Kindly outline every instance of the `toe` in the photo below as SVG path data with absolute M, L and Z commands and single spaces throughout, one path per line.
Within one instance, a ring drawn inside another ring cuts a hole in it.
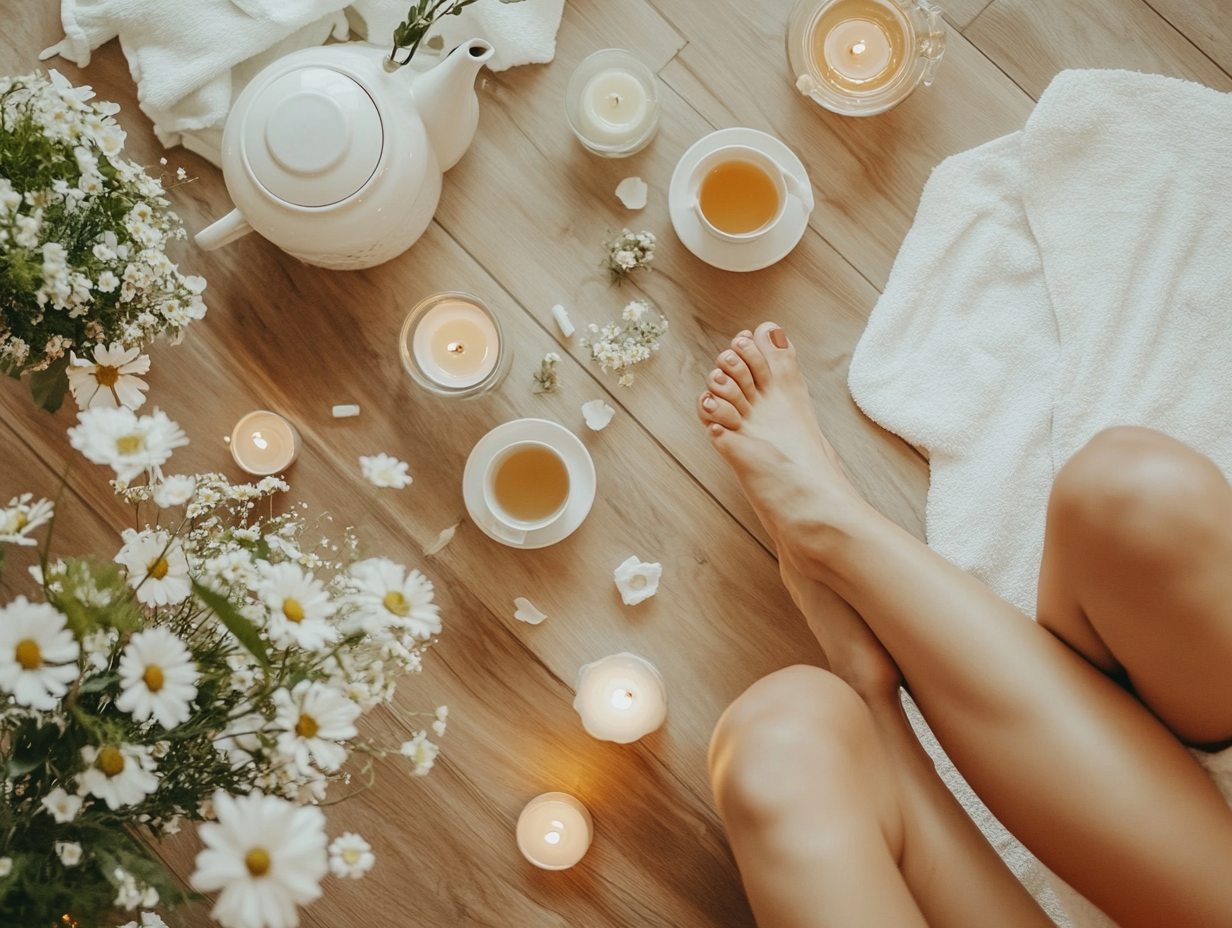
M 709 392 L 700 396 L 698 409 L 700 418 L 709 425 L 716 424 L 728 430 L 737 430 L 741 423 L 741 417 L 733 405 Z
M 747 329 L 742 329 L 732 340 L 732 347 L 734 347 L 736 341 L 740 338 L 752 338 L 753 332 Z
M 752 373 L 748 366 L 734 350 L 728 350 L 721 353 L 717 360 L 718 367 L 736 383 L 749 402 L 755 397 L 756 387 Z
M 761 324 L 754 333 L 753 338 L 754 342 L 773 370 L 777 372 L 781 364 L 795 365 L 795 349 L 788 339 L 785 331 L 775 323 L 767 322 Z
M 707 381 L 707 385 L 711 393 L 729 403 L 744 417 L 751 412 L 751 406 L 741 386 L 735 379 L 719 369 L 715 369 L 710 374 Z
M 757 343 L 756 332 L 753 338 L 743 337 L 738 337 L 734 344 L 734 350 L 750 371 L 755 385 L 758 389 L 764 389 L 768 387 L 772 376 L 771 369 L 764 353 Z

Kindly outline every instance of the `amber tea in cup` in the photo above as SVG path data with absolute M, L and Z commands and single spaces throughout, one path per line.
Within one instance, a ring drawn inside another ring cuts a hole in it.
M 717 229 L 732 235 L 743 235 L 758 230 L 775 218 L 780 208 L 780 197 L 774 181 L 763 168 L 749 160 L 737 158 L 718 163 L 707 172 L 700 185 L 698 195 L 699 206 L 706 219 Z
M 493 463 L 489 484 L 491 503 L 496 511 L 517 528 L 528 529 L 541 526 L 551 521 L 564 507 L 569 495 L 570 481 L 567 467 L 558 453 L 546 445 L 536 442 L 523 442 L 513 446 Z

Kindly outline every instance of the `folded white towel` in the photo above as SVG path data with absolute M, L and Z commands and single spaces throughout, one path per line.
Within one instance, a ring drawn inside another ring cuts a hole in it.
M 931 475 L 926 517 L 929 544 L 1033 616 L 1047 502 L 1054 474 L 1094 433 L 1112 424 L 1140 424 L 1167 432 L 1211 457 L 1226 475 L 1232 475 L 1232 344 L 1232 267 L 1227 248 L 1232 230 L 1232 96 L 1175 79 L 1122 71 L 1068 71 L 1053 79 L 1023 131 L 946 160 L 928 180 L 915 221 L 851 363 L 849 385 L 854 399 L 871 418 L 929 452 Z M 1232 754 L 1204 759 L 1216 779 L 1232 778 Z M 1074 920 L 1093 925 L 1096 915 L 1085 909 Z

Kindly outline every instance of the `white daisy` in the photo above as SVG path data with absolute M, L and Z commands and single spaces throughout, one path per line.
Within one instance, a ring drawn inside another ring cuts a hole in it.
M 24 596 L 18 596 L 0 611 L 0 689 L 12 695 L 17 704 L 41 710 L 53 710 L 78 676 L 79 645 L 66 627 L 65 616 L 47 603 L 29 603 Z
M 191 716 L 190 704 L 197 693 L 196 683 L 199 676 L 190 652 L 183 642 L 166 628 L 151 628 L 134 635 L 122 653 L 119 665 L 121 692 L 115 704 L 120 711 L 131 713 L 136 721 L 143 722 L 153 717 L 164 728 L 169 730 L 189 720 Z
M 656 594 L 663 567 L 658 563 L 641 562 L 636 556 L 631 556 L 617 567 L 614 574 L 615 582 L 625 605 L 635 605 Z
M 277 742 L 278 751 L 294 760 L 299 770 L 305 773 L 312 771 L 312 761 L 324 772 L 336 771 L 347 758 L 347 750 L 339 742 L 355 737 L 358 732 L 354 723 L 362 711 L 359 705 L 321 682 L 303 680 L 289 692 L 284 688 L 278 690 L 271 696 L 276 709 L 276 717 L 272 728 L 280 731 Z
M 385 558 L 371 558 L 352 565 L 350 572 L 355 591 L 352 597 L 364 627 L 370 630 L 390 626 L 406 629 L 417 639 L 425 640 L 441 631 L 439 608 L 434 602 L 434 585 L 417 570 L 411 570 L 408 575 L 405 567 Z
M 146 530 L 140 533 L 130 528 L 124 530 L 121 536 L 125 543 L 113 560 L 126 568 L 127 582 L 134 588 L 137 600 L 147 606 L 171 605 L 182 602 L 188 597 L 191 591 L 187 559 L 181 544 L 165 531 Z
M 57 787 L 45 796 L 42 801 L 42 805 L 47 812 L 52 815 L 56 823 L 65 824 L 74 820 L 81 808 L 83 801 L 81 797 L 68 794 L 64 789 Z
M 121 406 L 135 410 L 145 403 L 144 393 L 149 386 L 136 375 L 148 373 L 151 360 L 137 348 L 124 349 L 120 342 L 113 342 L 109 347 L 101 344 L 94 347 L 94 362 L 79 358 L 70 351 L 71 362 L 67 372 L 70 388 L 80 410 L 102 405 L 112 407 Z M 116 280 L 111 289 L 119 284 Z
M 426 732 L 422 731 L 414 733 L 412 740 L 402 743 L 400 752 L 414 763 L 413 775 L 426 776 L 432 768 L 439 751 L 439 746 L 427 740 Z
M 10 500 L 8 506 L 0 509 L 0 543 L 7 543 L 28 546 L 37 544 L 36 540 L 28 537 L 28 533 L 45 523 L 51 518 L 53 511 L 53 504 L 44 498 L 32 504 L 33 495 L 28 492 Z
M 233 797 L 217 790 L 212 801 L 219 821 L 200 825 L 198 833 L 206 848 L 196 856 L 196 869 L 190 880 L 192 887 L 201 892 L 221 891 L 211 915 L 226 928 L 294 928 L 300 923 L 296 906 L 308 904 L 321 896 L 319 882 L 328 870 L 323 812 L 317 807 L 303 806 L 255 791 L 244 797 Z
M 408 464 L 386 454 L 382 453 L 374 456 L 363 456 L 359 457 L 363 476 L 376 487 L 401 489 L 411 484 L 412 479 L 407 472 Z
M 278 647 L 287 648 L 294 645 L 316 652 L 337 641 L 337 630 L 326 621 L 336 610 L 321 582 L 293 563 L 284 562 L 273 565 L 263 564 L 256 592 L 259 599 L 269 607 L 270 613 L 267 628 L 270 638 Z
M 138 803 L 158 789 L 159 781 L 154 772 L 157 766 L 151 755 L 151 749 L 141 745 L 121 744 L 101 748 L 90 746 L 82 747 L 81 754 L 87 768 L 78 775 L 78 793 L 83 796 L 89 794 L 103 800 L 111 810 Z
M 192 499 L 196 491 L 197 482 L 195 477 L 186 475 L 173 475 L 164 478 L 156 487 L 153 492 L 153 499 L 160 508 L 167 508 L 184 505 Z
M 75 842 L 65 842 L 61 841 L 54 844 L 54 849 L 62 864 L 66 867 L 74 867 L 80 863 L 82 856 L 82 848 L 80 844 Z
M 111 466 L 120 481 L 130 481 L 146 470 L 162 465 L 169 459 L 173 450 L 188 443 L 188 439 L 178 425 L 157 409 L 150 415 L 138 417 L 129 408 L 97 406 L 78 413 L 79 425 L 68 430 L 71 445 L 94 463 Z
M 336 877 L 358 879 L 371 869 L 375 863 L 375 857 L 368 842 L 356 834 L 348 832 L 335 839 L 329 846 L 329 865 L 332 872 Z

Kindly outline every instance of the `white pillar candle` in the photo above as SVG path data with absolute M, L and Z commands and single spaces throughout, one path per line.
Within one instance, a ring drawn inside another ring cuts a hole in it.
M 665 720 L 667 707 L 666 691 L 660 674 L 653 664 L 639 656 L 626 652 L 606 657 L 582 667 L 579 673 L 574 707 L 580 715 L 585 730 L 595 738 L 621 743 L 630 743 L 659 728 Z
M 891 60 L 891 44 L 885 32 L 875 23 L 861 19 L 851 19 L 837 24 L 825 38 L 824 49 L 825 58 L 830 67 L 843 77 L 854 82 L 864 82 L 876 77 L 885 71 Z
M 448 299 L 433 307 L 417 322 L 412 341 L 412 348 L 416 362 L 427 377 L 442 386 L 455 389 L 470 387 L 483 381 L 496 366 L 500 347 L 500 337 L 490 316 L 478 306 L 460 299 Z
M 297 431 L 288 420 L 270 411 L 258 410 L 245 415 L 236 425 L 231 436 L 230 447 L 234 460 L 247 473 L 262 476 L 277 474 L 287 469 L 297 457 L 300 449 L 300 439 Z
M 588 811 L 582 803 L 572 796 L 562 792 L 549 792 L 539 796 L 529 802 L 519 817 L 516 830 L 518 847 L 527 860 L 536 866 L 548 870 L 562 870 L 573 866 L 584 856 L 593 839 L 593 822 Z

